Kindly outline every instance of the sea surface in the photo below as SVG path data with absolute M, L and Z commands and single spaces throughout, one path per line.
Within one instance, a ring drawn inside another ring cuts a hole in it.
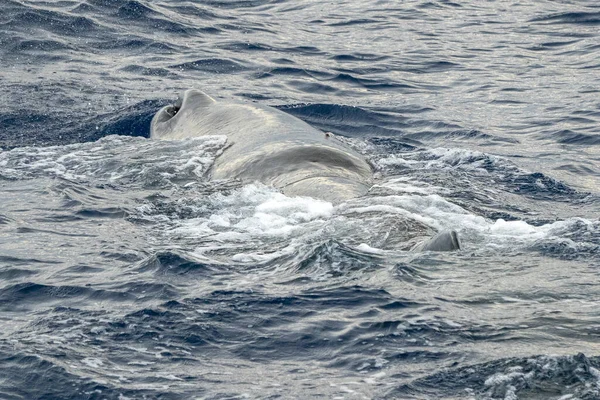
M 600 6 L 597 1 L 476 1 L 152 0 L 0 0 L 0 399 L 458 399 L 551 400 L 600 399 Z M 209 180 L 211 164 L 228 143 L 223 134 L 170 143 L 149 140 L 149 123 L 155 112 L 187 88 L 199 88 L 220 101 L 239 100 L 274 106 L 342 139 L 365 155 L 377 172 L 369 196 L 337 205 L 309 198 L 290 198 L 260 183 Z M 464 249 L 453 253 L 411 252 L 414 244 L 444 228 L 458 231 Z

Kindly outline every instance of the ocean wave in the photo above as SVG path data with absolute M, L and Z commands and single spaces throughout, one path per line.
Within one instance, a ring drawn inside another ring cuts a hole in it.
M 598 9 L 583 2 L 522 2 L 501 10 L 496 3 L 424 1 L 370 4 L 366 1 L 326 3 L 259 0 L 160 1 L 138 0 L 0 0 L 0 228 L 0 397 L 89 399 L 160 398 L 339 398 L 598 399 L 598 361 L 592 350 L 597 333 L 598 266 L 600 250 L 598 218 Z M 169 142 L 149 140 L 150 119 L 177 94 L 193 86 L 218 99 L 244 99 L 274 106 L 334 135 L 367 157 L 376 169 L 370 194 L 336 206 L 306 198 L 287 197 L 272 188 L 250 182 L 210 180 L 210 166 L 228 144 L 223 136 Z M 447 228 L 458 231 L 463 250 L 451 253 L 411 252 L 412 246 Z
M 390 397 L 401 396 L 407 398 L 420 398 L 420 396 L 434 396 L 458 398 L 499 399 L 518 399 L 535 397 L 568 399 L 575 398 L 591 400 L 600 396 L 599 371 L 600 365 L 596 357 L 587 357 L 581 353 L 574 356 L 541 356 L 526 358 L 505 359 L 443 372 L 418 380 L 389 392 Z

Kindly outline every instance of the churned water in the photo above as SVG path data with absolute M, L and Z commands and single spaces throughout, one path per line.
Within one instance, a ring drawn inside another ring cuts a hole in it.
M 600 6 L 594 1 L 468 2 L 432 1 L 146 0 L 0 0 L 0 399 L 238 399 L 242 398 L 433 399 L 600 399 Z M 156 142 L 149 139 L 149 121 L 158 109 L 192 86 L 216 98 L 252 101 L 275 106 L 347 141 L 375 165 L 377 179 L 368 196 L 338 205 L 308 198 L 289 198 L 264 185 L 208 180 L 213 161 L 228 144 L 221 134 L 179 142 Z M 457 229 L 464 249 L 455 253 L 415 253 L 406 250 L 440 229 Z

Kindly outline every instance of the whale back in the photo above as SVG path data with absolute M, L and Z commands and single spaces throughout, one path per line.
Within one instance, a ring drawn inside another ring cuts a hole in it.
M 244 181 L 258 181 L 280 188 L 285 193 L 291 195 L 303 195 L 336 202 L 363 195 L 369 190 L 372 169 L 362 156 L 333 136 L 323 133 L 297 118 L 271 107 L 252 103 L 220 102 L 197 90 L 187 90 L 174 105 L 165 107 L 158 112 L 152 120 L 151 138 L 170 140 L 210 135 L 227 135 L 228 146 L 215 162 L 211 172 L 212 179 L 240 179 Z

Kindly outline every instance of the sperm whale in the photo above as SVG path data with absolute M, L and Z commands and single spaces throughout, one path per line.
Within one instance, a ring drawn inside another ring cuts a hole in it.
M 216 179 L 239 179 L 246 182 L 258 181 L 277 188 L 289 196 L 308 196 L 337 204 L 366 194 L 371 186 L 373 171 L 371 165 L 357 152 L 338 139 L 313 127 L 296 117 L 271 107 L 255 103 L 217 101 L 200 90 L 188 89 L 180 96 L 175 104 L 164 107 L 156 113 L 151 123 L 151 139 L 173 140 L 210 135 L 226 135 L 228 146 L 217 158 L 211 170 L 211 178 Z M 419 246 L 419 250 L 444 251 L 460 249 L 460 242 L 455 231 L 445 231 Z

